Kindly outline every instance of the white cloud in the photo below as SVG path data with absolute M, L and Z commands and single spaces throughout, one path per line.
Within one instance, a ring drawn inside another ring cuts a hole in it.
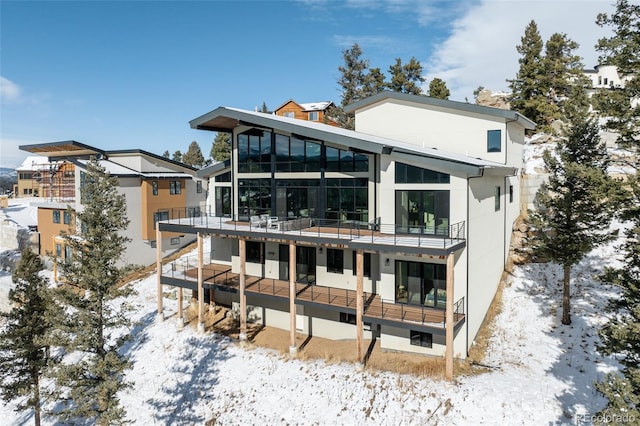
M 21 90 L 19 86 L 5 77 L 0 76 L 0 97 L 3 103 L 15 102 L 15 101 L 19 100 L 21 94 Z
M 427 84 L 434 76 L 444 80 L 451 91 L 451 100 L 463 101 L 466 97 L 472 100 L 474 90 L 480 85 L 494 91 L 509 91 L 506 79 L 514 78 L 517 72 L 519 55 L 515 48 L 524 33 L 525 27 L 531 20 L 535 20 L 544 42 L 554 33 L 566 33 L 568 37 L 581 45 L 576 54 L 582 55 L 585 68 L 592 68 L 596 63 L 598 55 L 594 47 L 597 39 L 608 35 L 610 31 L 595 24 L 597 13 L 611 11 L 612 7 L 608 1 L 598 1 L 576 2 L 567 0 L 554 2 L 538 1 L 513 1 L 509 2 L 484 0 L 479 4 L 469 9 L 453 23 L 451 34 L 441 45 L 436 48 L 429 62 L 423 65 L 427 75 Z
M 22 162 L 30 155 L 34 155 L 24 151 L 20 150 L 18 146 L 36 144 L 46 142 L 43 140 L 29 140 L 0 137 L 0 167 L 15 168 L 22 164 Z

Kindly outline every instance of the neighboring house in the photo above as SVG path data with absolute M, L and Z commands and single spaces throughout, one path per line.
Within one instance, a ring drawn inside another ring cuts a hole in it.
M 279 116 L 323 123 L 338 126 L 327 114 L 330 108 L 334 106 L 333 102 L 327 101 L 307 103 L 298 103 L 293 100 L 289 100 L 274 110 L 273 114 Z
M 617 88 L 623 88 L 630 77 L 620 77 L 617 71 L 617 67 L 613 65 L 596 65 L 593 70 L 586 69 L 582 71 L 590 80 L 592 85 L 591 88 L 596 89 L 606 88 L 610 89 Z
M 377 338 L 384 349 L 447 357 L 447 362 L 466 357 L 496 292 L 506 262 L 513 223 L 519 214 L 520 177 L 525 129 L 534 129 L 534 123 L 517 112 L 394 92 L 383 92 L 345 108 L 355 114 L 356 131 L 222 106 L 190 122 L 191 128 L 232 132 L 232 160 L 227 163 L 218 163 L 198 172 L 199 177 L 209 177 L 209 215 L 191 219 L 172 217 L 158 225 L 159 236 L 169 232 L 198 235 L 199 261 L 177 261 L 159 277 L 159 293 L 163 284 L 194 290 L 198 295 L 199 326 L 203 320 L 204 303 L 209 301 L 232 307 L 239 313 L 243 338 L 248 320 L 290 331 L 291 350 L 295 351 L 295 331 L 329 339 L 356 339 L 359 360 L 363 357 L 362 339 Z M 203 253 L 204 238 L 210 238 L 210 253 Z M 162 300 L 159 296 L 159 315 L 163 314 Z M 181 321 L 182 301 L 177 315 Z
M 74 192 L 75 170 L 74 165 L 67 161 L 61 160 L 49 160 L 48 158 L 40 156 L 28 156 L 19 168 L 16 169 L 17 175 L 17 183 L 14 189 L 15 197 L 40 197 L 49 199 L 51 201 L 62 201 L 74 198 Z
M 97 157 L 107 172 L 118 178 L 118 192 L 126 196 L 127 216 L 130 222 L 126 234 L 131 240 L 128 244 L 123 258 L 128 264 L 149 265 L 156 260 L 155 226 L 157 221 L 169 217 L 169 210 L 173 211 L 173 215 L 191 216 L 200 215 L 205 206 L 206 194 L 202 184 L 202 180 L 196 177 L 196 168 L 141 150 L 123 150 L 105 151 L 74 141 L 63 141 L 50 143 L 21 146 L 22 150 L 42 155 L 51 162 L 67 162 L 74 166 L 73 194 L 64 202 L 47 202 L 44 198 L 38 205 L 38 230 L 40 234 L 40 254 L 51 254 L 59 258 L 66 258 L 67 254 L 62 239 L 58 238 L 61 230 L 67 231 L 70 226 L 75 226 L 75 219 L 67 210 L 68 205 L 78 211 L 82 209 L 82 183 L 88 161 L 91 156 Z M 169 254 L 193 241 L 194 236 L 168 233 L 165 236 L 163 255 Z

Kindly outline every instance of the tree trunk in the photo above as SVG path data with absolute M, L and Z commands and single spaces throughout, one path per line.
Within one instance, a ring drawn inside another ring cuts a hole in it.
M 34 378 L 34 407 L 33 405 L 34 413 L 34 418 L 35 426 L 40 426 L 41 422 L 41 405 L 40 401 L 39 382 L 39 378 L 36 372 L 36 376 Z
M 570 287 L 571 269 L 571 265 L 564 265 L 563 292 L 563 303 L 562 324 L 567 325 L 571 325 L 570 306 L 570 301 L 571 291 Z

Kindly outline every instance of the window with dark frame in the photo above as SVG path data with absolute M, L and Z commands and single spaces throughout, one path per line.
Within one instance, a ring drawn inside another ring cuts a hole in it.
M 180 244 L 180 238 L 178 237 L 174 237 L 170 239 L 170 245 L 176 245 Z
M 62 245 L 60 243 L 56 243 L 55 246 L 56 257 L 62 258 Z
M 501 207 L 501 203 L 500 199 L 501 195 L 501 190 L 500 186 L 496 186 L 495 189 L 494 211 L 499 211 Z
M 179 181 L 170 181 L 170 194 L 173 195 L 177 195 L 181 194 L 181 182 Z
M 510 185 L 509 188 L 509 202 L 512 203 L 513 203 L 514 199 L 514 192 L 513 185 Z
M 415 331 L 410 329 L 410 344 L 416 346 L 420 346 L 430 348 L 432 347 L 432 334 L 430 333 Z
M 371 253 L 364 252 L 363 255 L 363 270 L 364 268 L 363 276 L 371 277 Z M 357 271 L 356 263 L 357 259 L 357 252 L 354 250 L 352 254 L 353 275 L 356 275 Z
M 196 181 L 196 193 L 202 193 L 203 189 L 202 186 L 202 181 Z
M 63 223 L 68 225 L 71 224 L 72 216 L 71 212 L 67 211 L 64 211 L 63 214 Z
M 264 264 L 264 243 L 260 242 L 250 241 L 246 241 L 246 262 L 253 263 Z
M 52 215 L 53 213 L 53 223 L 59 224 L 61 220 L 60 215 L 60 211 L 58 210 L 53 210 Z
M 154 225 L 153 229 L 156 229 L 156 224 L 158 221 L 169 220 L 169 212 L 167 211 L 161 211 L 159 212 L 155 212 L 154 215 Z
M 158 194 L 158 182 L 156 181 L 152 181 L 152 195 L 157 196 Z
M 501 152 L 501 130 L 487 130 L 487 152 Z
M 395 162 L 395 183 L 450 183 L 450 175 L 409 165 L 403 163 Z
M 343 250 L 337 249 L 327 249 L 327 272 L 338 273 L 343 273 L 344 265 L 344 259 Z

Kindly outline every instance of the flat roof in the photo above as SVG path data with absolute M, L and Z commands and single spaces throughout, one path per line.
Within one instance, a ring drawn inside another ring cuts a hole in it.
M 397 100 L 459 111 L 496 117 L 504 118 L 505 120 L 516 121 L 527 129 L 533 130 L 537 124 L 520 113 L 514 111 L 463 102 L 439 99 L 423 95 L 416 95 L 390 91 L 384 91 L 377 94 L 346 106 L 344 109 L 346 113 L 354 113 L 358 110 L 374 104 L 379 103 L 387 99 Z

